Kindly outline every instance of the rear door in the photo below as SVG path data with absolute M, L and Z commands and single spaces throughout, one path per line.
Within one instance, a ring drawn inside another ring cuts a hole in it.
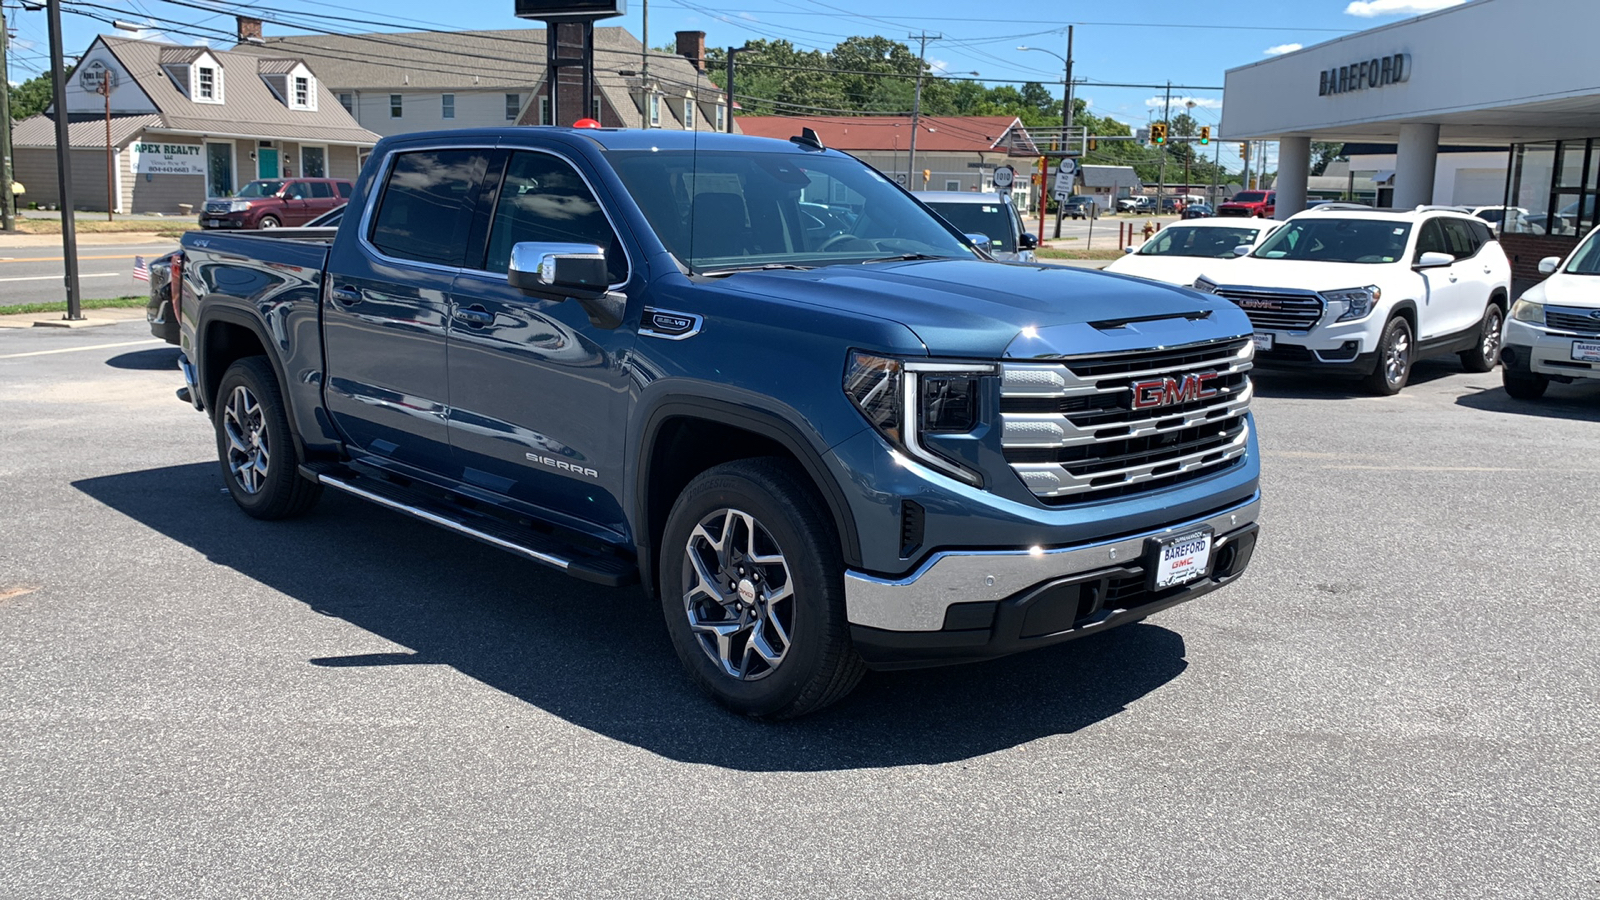
M 308 203 L 309 211 L 308 221 L 324 214 L 332 209 L 341 202 L 336 197 L 331 183 L 323 181 L 308 182 L 311 193 Z
M 593 326 L 577 301 L 534 298 L 508 285 L 506 274 L 513 245 L 524 242 L 583 243 L 604 247 L 614 291 L 643 284 L 642 272 L 631 272 L 626 249 L 591 185 L 570 160 L 548 152 L 517 149 L 503 154 L 494 168 L 501 175 L 497 195 L 484 201 L 493 210 L 483 260 L 470 262 L 453 282 L 449 361 L 451 396 L 449 436 L 462 479 L 533 506 L 581 528 L 584 522 L 602 524 L 617 535 L 627 534 L 622 508 L 626 406 L 630 385 L 621 362 L 636 338 L 631 328 L 603 329 Z
M 1447 216 L 1437 219 L 1442 229 L 1448 250 L 1457 260 L 1450 270 L 1454 280 L 1451 299 L 1444 328 L 1445 333 L 1453 333 L 1478 326 L 1492 290 L 1489 274 L 1491 270 L 1482 251 L 1486 241 L 1482 240 L 1474 222 L 1462 218 Z
M 1449 334 L 1460 329 L 1461 311 L 1470 302 L 1468 298 L 1472 282 L 1464 282 L 1455 265 L 1416 270 L 1424 284 L 1419 311 L 1418 331 L 1420 339 L 1428 340 Z M 1437 252 L 1455 256 L 1440 217 L 1425 220 L 1421 225 L 1413 262 L 1418 261 L 1424 253 Z
M 326 361 L 325 404 L 335 424 L 353 447 L 379 460 L 453 477 L 458 469 L 451 458 L 446 424 L 449 402 L 446 340 L 450 289 L 466 255 L 473 231 L 473 206 L 491 151 L 486 148 L 409 148 L 401 144 L 384 161 L 363 209 L 349 211 L 360 220 L 344 224 L 329 260 L 323 318 Z

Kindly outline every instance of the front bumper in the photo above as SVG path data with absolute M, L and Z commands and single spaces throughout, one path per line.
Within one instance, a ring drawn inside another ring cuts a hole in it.
M 850 570 L 845 575 L 846 604 L 854 642 L 868 664 L 879 669 L 908 668 L 985 659 L 1065 641 L 1142 618 L 1220 587 L 1243 573 L 1254 550 L 1260 499 L 1257 493 L 1247 501 L 1218 512 L 1157 529 L 1077 546 L 986 551 L 941 551 L 908 576 L 892 580 Z M 1216 535 L 1211 572 L 1197 582 L 1153 594 L 1144 588 L 1145 555 L 1151 540 L 1209 526 Z
M 1573 360 L 1572 351 L 1574 341 L 1597 342 L 1600 337 L 1584 336 L 1565 332 L 1553 333 L 1549 330 L 1513 319 L 1508 319 L 1503 334 L 1503 353 L 1508 367 L 1547 376 L 1564 382 L 1576 379 L 1600 379 L 1600 364 Z

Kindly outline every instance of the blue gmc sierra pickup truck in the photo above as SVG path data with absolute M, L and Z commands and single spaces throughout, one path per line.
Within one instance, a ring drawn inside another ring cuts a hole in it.
M 695 683 L 735 711 L 773 719 L 804 714 L 842 698 L 869 668 L 892 669 L 985 659 L 1096 633 L 1201 595 L 1241 576 L 1256 545 L 1259 461 L 1250 410 L 1251 324 L 1228 300 L 1104 273 L 995 261 L 893 182 L 808 132 L 789 141 L 689 132 L 508 127 L 387 137 L 373 150 L 338 229 L 258 235 L 189 232 L 176 265 L 183 396 L 211 416 L 226 487 L 247 515 L 274 520 L 306 512 L 325 488 L 344 491 L 596 583 L 639 583 L 660 602 L 671 641 Z

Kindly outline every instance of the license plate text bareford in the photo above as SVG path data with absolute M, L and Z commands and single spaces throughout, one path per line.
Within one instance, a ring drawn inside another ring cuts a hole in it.
M 1591 362 L 1600 362 L 1600 341 L 1573 341 L 1571 357 L 1574 361 Z
M 1272 350 L 1274 343 L 1274 335 L 1270 333 L 1256 332 L 1251 336 L 1256 350 Z
M 1149 586 L 1150 590 L 1157 591 L 1191 582 L 1207 575 L 1214 538 L 1214 532 L 1208 528 L 1189 532 L 1164 539 L 1153 539 L 1148 565 L 1151 571 Z

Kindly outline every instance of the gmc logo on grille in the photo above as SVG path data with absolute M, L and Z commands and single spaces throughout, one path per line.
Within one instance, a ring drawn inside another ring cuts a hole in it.
M 1135 382 L 1131 386 L 1133 394 L 1132 409 L 1141 410 L 1169 406 L 1214 397 L 1219 393 L 1219 389 L 1207 386 L 1218 377 L 1217 372 L 1185 374 L 1181 379 L 1172 377 Z
M 1251 309 L 1256 309 L 1272 311 L 1280 311 L 1281 305 L 1278 301 L 1254 299 L 1242 299 L 1236 301 L 1242 308 Z

